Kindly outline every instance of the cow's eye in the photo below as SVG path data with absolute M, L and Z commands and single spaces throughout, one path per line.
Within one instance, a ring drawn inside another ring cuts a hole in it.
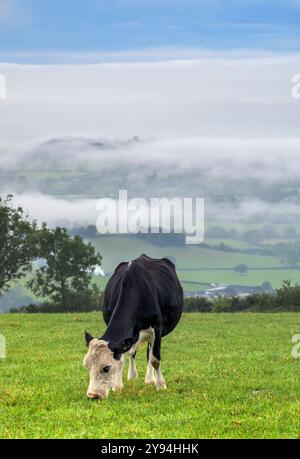
M 111 366 L 106 366 L 102 368 L 102 372 L 104 373 L 108 373 L 111 368 Z

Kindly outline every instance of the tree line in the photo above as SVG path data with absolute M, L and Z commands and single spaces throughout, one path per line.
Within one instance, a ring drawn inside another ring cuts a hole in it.
M 102 257 L 90 243 L 86 243 L 79 235 L 71 236 L 65 228 L 57 227 L 52 229 L 47 227 L 46 222 L 39 226 L 36 221 L 30 221 L 28 216 L 21 207 L 14 207 L 11 194 L 4 198 L 0 198 L 0 295 L 9 290 L 13 282 L 17 281 L 31 273 L 30 279 L 26 281 L 26 287 L 32 291 L 42 304 L 33 306 L 31 308 L 65 312 L 69 311 L 92 310 L 99 308 L 101 303 L 101 293 L 96 284 L 92 283 L 92 279 L 95 267 L 101 264 Z
M 223 313 L 246 312 L 300 312 L 300 285 L 296 284 L 293 287 L 289 281 L 285 281 L 282 286 L 273 293 L 257 293 L 242 297 L 235 296 L 229 297 L 220 297 L 211 299 L 203 297 L 193 297 L 185 298 L 183 310 L 188 313 L 192 312 L 205 313 Z M 35 304 L 24 306 L 19 309 L 11 309 L 10 312 L 24 312 L 28 313 L 47 312 L 66 312 L 62 306 L 56 305 L 54 308 L 51 303 L 39 305 Z M 100 311 L 102 308 L 102 299 L 101 294 L 97 301 L 90 303 L 90 307 L 77 307 L 80 303 L 80 296 L 71 307 L 66 311 L 91 311 L 95 310 Z

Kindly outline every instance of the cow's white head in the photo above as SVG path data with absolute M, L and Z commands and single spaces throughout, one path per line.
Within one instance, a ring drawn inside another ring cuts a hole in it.
M 88 369 L 90 378 L 87 392 L 87 396 L 91 399 L 101 398 L 102 399 L 107 398 L 110 390 L 114 386 L 120 366 L 120 362 L 114 358 L 113 352 L 109 349 L 107 341 L 96 339 L 86 332 L 85 335 L 86 342 L 88 346 L 88 351 L 83 361 L 83 365 Z

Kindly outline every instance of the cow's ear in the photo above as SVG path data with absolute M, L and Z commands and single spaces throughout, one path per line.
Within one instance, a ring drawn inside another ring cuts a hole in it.
M 89 343 L 94 339 L 93 336 L 86 331 L 85 332 L 85 337 L 86 345 L 89 346 Z

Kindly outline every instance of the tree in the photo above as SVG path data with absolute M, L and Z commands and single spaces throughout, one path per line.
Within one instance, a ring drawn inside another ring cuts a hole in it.
M 261 284 L 261 291 L 264 293 L 272 293 L 273 291 L 273 289 L 272 284 L 268 281 L 266 281 Z
M 212 226 L 207 229 L 206 234 L 207 237 L 213 239 L 226 239 L 230 237 L 230 234 L 227 229 L 222 227 L 223 226 Z
M 300 285 L 298 284 L 292 285 L 290 280 L 286 280 L 280 288 L 276 290 L 276 304 L 278 309 L 281 310 L 300 311 Z
M 12 196 L 10 195 L 4 198 L 0 198 L 0 294 L 9 289 L 10 282 L 19 279 L 25 275 L 32 267 L 31 263 L 34 258 L 36 253 L 35 248 L 35 236 L 36 223 L 29 221 L 27 216 L 21 207 L 14 207 L 12 201 Z
M 283 229 L 283 238 L 288 239 L 298 239 L 299 237 L 297 232 L 295 228 L 291 227 L 287 227 Z
M 235 272 L 239 272 L 241 274 L 245 274 L 247 273 L 249 268 L 248 269 L 248 265 L 244 264 L 241 264 L 237 265 L 238 266 L 234 267 L 234 269 Z
M 284 243 L 278 244 L 276 248 L 280 260 L 283 264 L 293 268 L 294 267 L 298 267 L 298 265 L 300 261 L 300 241 L 296 241 L 288 244 Z
M 276 230 L 271 224 L 267 224 L 262 228 L 260 232 L 263 239 L 275 239 L 280 237 L 280 236 Z
M 85 243 L 80 236 L 71 237 L 66 229 L 58 227 L 54 229 L 48 229 L 45 224 L 39 231 L 38 237 L 40 257 L 45 260 L 38 269 L 34 272 L 33 277 L 26 285 L 38 296 L 46 298 L 47 302 L 60 307 L 60 310 L 69 311 L 73 309 L 74 300 L 80 299 L 80 302 L 88 301 L 95 293 L 95 288 L 100 295 L 99 289 L 94 285 L 91 286 L 91 282 L 94 271 L 96 265 L 101 265 L 101 256 L 90 243 Z M 80 305 L 76 304 L 76 310 L 80 309 Z
M 243 236 L 243 240 L 244 240 L 252 244 L 257 245 L 255 244 L 260 244 L 263 237 L 260 231 L 258 230 L 252 229 L 244 232 Z

